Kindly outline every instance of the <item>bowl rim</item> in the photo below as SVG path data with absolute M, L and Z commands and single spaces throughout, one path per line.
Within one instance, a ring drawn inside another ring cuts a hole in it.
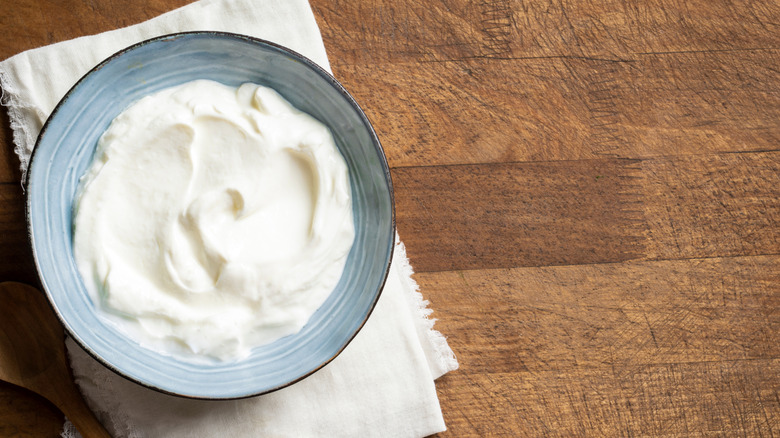
M 207 400 L 236 400 L 268 394 L 295 384 L 316 373 L 341 354 L 363 328 L 375 309 L 385 287 L 394 255 L 396 234 L 397 234 L 394 190 L 391 173 L 383 147 L 368 117 L 354 98 L 334 76 L 309 58 L 289 48 L 265 39 L 232 32 L 197 30 L 171 33 L 149 38 L 125 47 L 115 52 L 84 73 L 60 99 L 44 123 L 36 139 L 22 183 L 25 197 L 25 217 L 28 244 L 31 249 L 38 280 L 50 306 L 68 335 L 87 353 L 101 364 L 116 374 L 134 383 L 158 392 L 188 399 Z M 191 36 L 214 37 L 237 40 L 268 47 L 302 63 L 321 77 L 343 97 L 353 108 L 368 131 L 371 142 L 380 161 L 390 201 L 390 247 L 388 259 L 382 275 L 382 279 L 365 316 L 357 327 L 335 353 L 312 369 L 294 379 L 270 388 L 261 390 L 252 390 L 245 394 L 225 396 L 186 394 L 173 391 L 142 381 L 123 371 L 103 358 L 80 338 L 75 333 L 55 304 L 41 268 L 33 230 L 30 189 L 36 154 L 50 124 L 62 107 L 88 77 L 122 55 L 149 44 L 165 41 L 173 41 Z

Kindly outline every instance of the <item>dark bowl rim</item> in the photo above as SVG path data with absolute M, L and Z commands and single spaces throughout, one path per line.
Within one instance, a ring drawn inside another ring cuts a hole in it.
M 67 333 L 81 348 L 101 364 L 116 374 L 134 383 L 162 393 L 188 399 L 205 400 L 236 400 L 254 397 L 271 393 L 295 384 L 316 373 L 331 362 L 344 351 L 362 329 L 374 310 L 378 301 L 384 290 L 394 254 L 396 230 L 394 191 L 391 174 L 385 153 L 380 141 L 368 117 L 354 98 L 334 76 L 305 56 L 289 48 L 267 40 L 242 34 L 219 31 L 185 31 L 156 36 L 128 46 L 110 55 L 83 75 L 67 92 L 60 100 L 47 118 L 38 135 L 29 160 L 23 183 L 23 188 L 25 195 L 25 215 L 28 242 L 31 249 L 38 279 L 49 304 Z M 383 273 L 382 280 L 365 317 L 343 345 L 329 358 L 310 371 L 288 382 L 265 390 L 237 396 L 220 397 L 178 393 L 141 381 L 126 373 L 101 357 L 76 335 L 55 305 L 39 263 L 33 232 L 31 215 L 30 184 L 34 161 L 39 144 L 45 135 L 50 122 L 57 114 L 63 105 L 88 77 L 122 55 L 149 44 L 166 40 L 174 41 L 186 36 L 201 36 L 234 39 L 269 47 L 291 58 L 301 62 L 324 79 L 352 106 L 369 132 L 370 139 L 380 160 L 390 199 L 391 224 L 389 257 Z

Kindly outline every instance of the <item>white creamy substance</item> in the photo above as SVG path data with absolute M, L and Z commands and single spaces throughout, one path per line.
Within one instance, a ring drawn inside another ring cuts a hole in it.
M 234 89 L 211 81 L 194 81 L 145 97 L 122 112 L 101 137 L 91 165 L 81 181 L 74 209 L 74 257 L 93 301 L 113 323 L 139 343 L 166 354 L 233 360 L 247 356 L 252 348 L 299 331 L 338 283 L 355 236 L 347 167 L 327 127 L 295 108 L 274 91 L 251 83 Z

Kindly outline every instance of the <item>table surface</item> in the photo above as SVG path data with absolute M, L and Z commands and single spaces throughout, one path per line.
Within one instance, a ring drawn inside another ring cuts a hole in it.
M 398 231 L 405 242 L 420 285 L 462 366 L 436 382 L 448 431 L 440 436 L 780 436 L 780 5 L 777 1 L 657 0 L 652 2 L 563 0 L 556 1 L 376 0 L 369 1 L 311 0 L 336 76 L 364 107 L 386 150 L 396 191 Z M 185 0 L 18 0 L 5 4 L 0 19 L 0 59 L 38 46 L 137 23 L 189 2 Z M 0 122 L 0 281 L 37 282 L 25 236 L 22 195 L 7 116 L 2 110 Z M 6 384 L 0 384 L 0 436 L 57 436 L 63 416 L 43 399 Z

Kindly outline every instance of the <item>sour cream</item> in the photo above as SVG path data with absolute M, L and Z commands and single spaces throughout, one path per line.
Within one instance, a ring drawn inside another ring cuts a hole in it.
M 74 208 L 74 255 L 85 286 L 102 315 L 142 345 L 170 355 L 233 361 L 247 356 L 252 348 L 298 332 L 337 285 L 355 236 L 348 171 L 327 127 L 294 107 L 273 90 L 250 83 L 234 88 L 202 79 L 167 89 L 141 99 L 118 115 L 100 139 L 91 165 L 81 181 Z

